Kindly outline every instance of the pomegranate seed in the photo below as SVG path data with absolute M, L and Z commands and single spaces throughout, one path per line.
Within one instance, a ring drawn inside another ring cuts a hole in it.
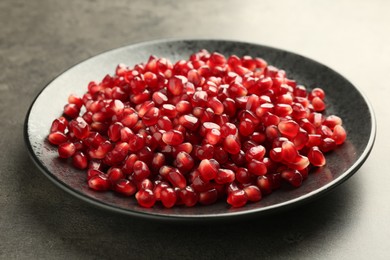
M 194 166 L 195 163 L 194 162 L 193 158 L 188 153 L 184 152 L 179 152 L 176 157 L 176 167 L 182 172 L 187 172 L 191 170 Z
M 115 185 L 116 182 L 125 177 L 121 169 L 119 168 L 111 167 L 107 172 L 107 177 L 109 181 L 110 181 L 112 185 Z
M 105 175 L 100 174 L 94 176 L 89 179 L 88 184 L 89 188 L 90 188 L 97 191 L 105 191 L 109 190 L 111 186 L 110 182 Z
M 272 189 L 272 184 L 271 182 L 266 175 L 262 176 L 258 176 L 257 181 L 257 185 L 260 189 L 262 194 L 266 195 L 272 193 L 273 187 Z
M 293 143 L 289 141 L 284 141 L 282 145 L 282 150 L 281 154 L 284 161 L 285 160 L 287 162 L 294 162 L 298 155 L 298 152 Z
M 176 191 L 175 193 L 174 189 L 167 187 L 163 188 L 162 188 L 160 197 L 161 201 L 165 208 L 170 208 L 174 206 L 176 202 L 177 198 Z
M 180 190 L 179 194 L 180 198 L 184 205 L 188 207 L 192 207 L 197 204 L 198 200 L 198 196 L 197 194 L 191 186 L 188 186 L 183 189 Z
M 63 158 L 67 158 L 71 157 L 75 154 L 76 150 L 76 148 L 74 144 L 70 142 L 65 142 L 67 143 L 63 143 L 58 146 L 58 151 L 59 157 Z
M 181 189 L 185 188 L 187 184 L 185 178 L 181 172 L 173 170 L 174 171 L 170 171 L 167 176 L 168 181 L 175 187 L 177 187 Z
M 145 179 L 150 175 L 150 171 L 149 168 L 145 162 L 139 160 L 134 163 L 133 167 L 134 175 L 133 173 L 134 178 L 138 181 L 141 181 Z
M 233 171 L 232 170 L 224 169 L 219 169 L 216 177 L 215 178 L 215 182 L 219 184 L 223 184 L 232 183 L 235 179 L 235 175 Z
M 66 135 L 63 132 L 57 131 L 52 133 L 48 136 L 48 140 L 51 144 L 58 145 L 59 145 L 66 142 L 68 139 Z
M 252 134 L 253 134 L 254 130 L 255 130 L 255 126 L 252 122 L 252 121 L 248 119 L 245 119 L 241 121 L 239 125 L 239 133 L 243 136 L 248 136 Z
M 320 167 L 324 165 L 325 165 L 326 161 L 325 157 L 321 151 L 317 146 L 315 146 L 310 148 L 308 154 L 308 158 L 310 162 L 313 166 L 316 166 Z
M 199 165 L 198 170 L 202 179 L 206 181 L 208 181 L 216 178 L 216 177 L 218 173 L 219 164 L 216 160 L 212 159 L 208 160 L 209 159 L 205 159 L 201 161 Z
M 248 163 L 254 159 L 259 160 L 259 161 L 263 159 L 266 151 L 266 149 L 261 145 L 257 146 L 255 146 L 250 148 L 245 154 L 245 158 Z
M 154 107 L 152 107 L 145 113 L 142 119 L 142 122 L 147 126 L 155 125 L 157 122 L 160 116 L 160 110 L 158 108 Z
M 118 193 L 125 196 L 131 196 L 135 194 L 137 189 L 136 185 L 135 185 L 130 181 L 126 179 L 121 179 L 117 181 L 113 189 Z
M 292 120 L 285 120 L 287 121 L 283 121 L 278 124 L 278 129 L 282 135 L 283 135 L 289 138 L 293 138 L 298 134 L 300 126 L 294 121 Z
M 52 123 L 50 131 L 51 133 L 56 132 L 60 132 L 64 133 L 68 125 L 68 121 L 64 118 L 66 117 L 59 117 L 59 118 L 54 120 Z
M 253 202 L 260 201 L 262 197 L 261 191 L 260 190 L 257 186 L 253 185 L 249 185 L 251 186 L 244 187 L 243 189 L 248 200 Z
M 135 196 L 137 200 L 139 205 L 142 207 L 149 208 L 153 207 L 156 201 L 153 191 L 152 191 L 148 189 L 142 189 L 138 191 Z
M 72 131 L 76 138 L 81 139 L 87 138 L 90 132 L 90 128 L 89 126 L 82 117 L 77 117 L 77 118 L 71 121 L 70 124 Z
M 339 145 L 345 142 L 346 138 L 346 132 L 344 128 L 340 125 L 336 125 L 333 130 L 333 135 L 331 136 L 333 140 L 334 140 L 337 145 Z
M 167 144 L 170 145 L 178 145 L 184 142 L 184 138 L 183 134 L 179 131 L 175 130 L 170 130 L 166 132 L 162 135 L 162 141 Z
M 282 179 L 286 180 L 289 183 L 294 187 L 298 187 L 301 186 L 302 182 L 302 176 L 299 171 L 295 170 L 283 170 L 281 174 Z
M 64 115 L 65 115 L 72 119 L 78 117 L 78 116 L 80 112 L 80 108 L 75 104 L 67 104 L 66 106 L 65 104 L 64 111 Z
M 265 164 L 263 162 L 253 159 L 252 161 L 247 164 L 247 166 L 249 173 L 250 173 L 257 176 L 265 175 L 267 172 L 267 168 Z
M 226 151 L 231 154 L 236 154 L 240 152 L 241 146 L 237 137 L 233 135 L 228 135 L 224 140 L 223 146 L 225 150 Z
M 77 151 L 72 157 L 73 164 L 76 168 L 81 169 L 86 169 L 88 165 L 88 161 L 86 156 L 81 151 Z
M 248 199 L 244 190 L 235 190 L 231 192 L 230 192 L 228 196 L 227 201 L 232 207 L 241 207 L 245 205 L 247 203 Z
M 203 205 L 208 205 L 212 204 L 216 202 L 218 198 L 218 193 L 216 189 L 214 188 L 203 192 L 201 192 L 199 194 L 199 203 Z

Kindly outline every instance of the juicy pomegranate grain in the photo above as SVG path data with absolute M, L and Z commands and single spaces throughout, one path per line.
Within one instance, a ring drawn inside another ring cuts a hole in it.
M 73 156 L 76 151 L 76 147 L 73 143 L 69 142 L 65 142 L 67 143 L 63 143 L 58 146 L 58 151 L 59 157 L 64 158 L 68 158 L 72 156 Z
M 152 191 L 148 189 L 141 189 L 136 193 L 135 198 L 137 199 L 138 203 L 141 207 L 149 208 L 153 207 L 156 201 L 153 191 Z
M 111 186 L 110 182 L 106 176 L 101 174 L 97 175 L 96 175 L 89 179 L 88 184 L 89 188 L 90 188 L 97 191 L 105 191 L 109 190 Z
M 285 187 L 282 182 L 298 188 L 308 176 L 310 168 L 324 166 L 326 162 L 325 153 L 335 149 L 346 141 L 347 134 L 341 118 L 335 115 L 327 115 L 325 110 L 327 106 L 325 91 L 317 87 L 309 89 L 288 77 L 285 71 L 270 65 L 263 59 L 247 55 L 240 57 L 235 55 L 225 56 L 221 53 L 202 50 L 191 55 L 188 60 L 179 60 L 173 64 L 168 59 L 152 56 L 144 63 L 129 67 L 123 64 L 117 66 L 113 75 L 107 75 L 99 82 L 89 82 L 87 92 L 81 97 L 70 95 L 63 109 L 63 115 L 52 121 L 47 140 L 56 147 L 60 158 L 70 158 L 75 168 L 85 169 L 89 188 L 99 191 L 110 190 L 124 196 L 134 196 L 141 207 L 153 207 L 156 202 L 166 208 L 182 205 L 191 207 L 197 204 L 208 205 L 224 198 L 233 207 L 243 207 L 248 201 L 255 202 L 277 189 Z
M 241 207 L 245 205 L 247 203 L 248 199 L 244 190 L 234 190 L 228 194 L 227 202 L 233 207 Z

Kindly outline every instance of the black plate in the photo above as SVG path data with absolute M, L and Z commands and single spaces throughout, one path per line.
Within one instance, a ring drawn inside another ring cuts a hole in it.
M 214 219 L 238 217 L 250 214 L 263 214 L 290 207 L 317 198 L 346 180 L 357 171 L 367 158 L 373 146 L 375 137 L 375 121 L 373 111 L 367 100 L 358 89 L 342 76 L 331 69 L 315 61 L 287 51 L 255 44 L 240 42 L 220 40 L 162 40 L 131 45 L 103 53 L 80 63 L 61 74 L 46 86 L 37 97 L 33 103 L 27 115 L 25 123 L 25 140 L 34 162 L 50 180 L 68 192 L 85 201 L 94 205 L 125 214 L 152 218 L 186 220 Z M 242 208 L 232 209 L 224 201 L 210 206 L 200 206 L 191 208 L 179 207 L 168 209 L 156 206 L 152 210 L 139 207 L 134 198 L 125 198 L 117 196 L 111 192 L 101 193 L 90 190 L 86 184 L 84 172 L 76 170 L 57 158 L 57 153 L 55 148 L 47 142 L 46 138 L 52 121 L 60 115 L 70 93 L 82 95 L 86 91 L 88 83 L 93 80 L 100 80 L 108 73 L 113 74 L 117 64 L 122 63 L 132 65 L 146 61 L 151 54 L 161 57 L 165 57 L 173 61 L 180 59 L 188 59 L 190 54 L 201 49 L 207 49 L 211 51 L 217 51 L 227 55 L 235 54 L 239 56 L 246 55 L 262 57 L 271 64 L 285 70 L 288 76 L 308 88 L 321 87 L 326 91 L 327 113 L 340 116 L 348 133 L 347 142 L 333 152 L 327 155 L 327 165 L 316 172 L 311 173 L 309 177 L 300 188 L 292 190 L 279 190 L 257 203 L 251 203 Z

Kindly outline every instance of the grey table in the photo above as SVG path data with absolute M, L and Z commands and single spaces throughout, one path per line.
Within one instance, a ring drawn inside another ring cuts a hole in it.
M 0 241 L 0 259 L 100 259 L 104 258 L 145 259 L 169 258 L 173 259 L 224 258 L 252 259 L 275 258 L 310 259 L 390 259 L 390 176 L 388 172 L 390 130 L 389 116 L 390 24 L 390 2 L 377 0 L 357 1 L 212 1 L 105 1 L 101 0 L 79 1 L 36 1 L 2 0 L 0 4 Z M 144 220 L 116 214 L 92 207 L 59 189 L 43 176 L 31 161 L 23 142 L 23 123 L 27 110 L 34 98 L 47 82 L 73 64 L 106 50 L 141 41 L 171 37 L 233 39 L 270 45 L 302 54 L 328 65 L 348 78 L 364 92 L 374 107 L 378 123 L 377 141 L 369 159 L 353 177 L 326 196 L 314 202 L 283 213 L 243 222 L 239 221 L 223 224 L 182 225 Z

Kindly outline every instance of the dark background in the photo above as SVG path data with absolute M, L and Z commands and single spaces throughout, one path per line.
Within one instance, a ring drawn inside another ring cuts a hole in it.
M 313 259 L 389 259 L 390 234 L 389 177 L 388 170 L 389 152 L 389 78 L 390 37 L 388 12 L 390 5 L 389 1 L 251 1 L 247 0 L 233 1 L 102 1 L 29 1 L 1 0 L 0 5 L 0 219 L 0 259 L 92 259 L 111 258 L 144 259 L 169 258 L 173 259 L 210 258 L 267 259 L 274 258 Z M 219 38 L 253 42 L 289 50 L 310 57 L 337 70 L 361 89 L 371 102 L 376 113 L 378 129 L 376 145 L 367 161 L 353 177 L 325 197 L 295 209 L 269 216 L 225 223 L 181 224 L 144 220 L 116 214 L 92 207 L 60 190 L 41 174 L 29 158 L 23 139 L 23 122 L 28 109 L 37 94 L 51 79 L 78 62 L 107 50 L 142 41 L 162 38 Z

